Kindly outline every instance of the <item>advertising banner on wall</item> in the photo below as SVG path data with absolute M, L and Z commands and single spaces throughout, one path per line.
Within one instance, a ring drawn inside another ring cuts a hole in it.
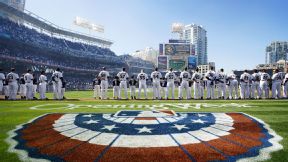
M 169 68 L 173 68 L 173 70 L 180 71 L 184 69 L 185 67 L 185 63 L 187 63 L 183 60 L 169 60 Z
M 165 55 L 190 55 L 190 51 L 191 49 L 190 44 L 165 44 L 164 49 L 165 47 Z
M 158 56 L 158 67 L 159 71 L 162 71 L 167 70 L 167 66 L 168 62 L 167 56 Z
M 159 55 L 164 55 L 163 50 L 163 44 L 159 44 Z
M 188 59 L 188 69 L 196 69 L 197 67 L 197 57 L 195 56 L 189 56 Z

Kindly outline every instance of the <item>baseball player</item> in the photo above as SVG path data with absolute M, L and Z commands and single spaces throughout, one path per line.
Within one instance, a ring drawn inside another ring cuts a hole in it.
M 167 99 L 166 93 L 167 85 L 167 81 L 163 76 L 160 80 L 160 85 L 161 85 L 160 90 L 161 100 L 163 95 L 165 99 L 166 97 Z
M 46 94 L 47 77 L 45 75 L 45 71 L 41 71 L 41 75 L 39 77 L 39 90 L 40 98 L 41 100 L 45 100 L 47 99 Z
M 189 81 L 191 77 L 190 73 L 186 70 L 188 70 L 187 66 L 180 74 L 180 83 L 181 81 L 179 88 L 179 99 L 183 99 L 183 92 L 185 88 L 186 93 L 186 97 L 187 99 L 191 99 L 191 91 L 189 91 Z
M 113 98 L 116 99 L 120 99 L 120 95 L 119 97 L 120 93 L 120 85 L 121 83 L 118 76 L 115 76 L 115 77 L 112 83 L 113 87 Z
M 201 87 L 200 83 L 201 84 L 200 82 L 202 77 L 200 73 L 199 74 L 199 70 L 197 67 L 193 75 L 192 76 L 192 81 L 194 82 L 193 86 L 194 92 L 194 99 L 200 99 L 201 97 L 201 92 L 200 85 Z
M 15 73 L 15 68 L 12 68 L 10 73 L 7 74 L 6 78 L 8 82 L 9 99 L 10 100 L 16 100 L 18 88 L 18 83 L 16 82 L 20 79 L 19 78 L 18 74 Z
M 218 95 L 217 95 L 219 99 L 222 98 L 222 99 L 226 99 L 226 84 L 227 76 L 224 72 L 224 69 L 220 69 L 220 72 L 216 74 L 216 81 L 218 82 L 217 87 Z
M 170 71 L 167 72 L 165 76 L 165 78 L 167 81 L 167 85 L 165 98 L 168 99 L 169 93 L 169 89 L 173 90 L 172 91 L 172 98 L 173 100 L 175 96 L 174 95 L 174 91 L 175 87 L 174 82 L 176 78 L 175 72 L 174 74 L 172 67 L 170 70 Z
M 283 81 L 283 97 L 286 98 L 288 97 L 288 72 L 285 76 L 285 77 Z
M 64 95 L 66 90 L 66 86 L 67 82 L 63 79 L 62 81 L 62 85 L 60 93 L 60 99 L 62 100 L 66 99 Z
M 234 74 L 230 74 L 228 77 L 228 80 L 227 85 L 229 89 L 229 99 L 233 99 L 233 90 L 235 94 L 234 97 L 234 99 L 238 99 L 238 83 L 237 76 L 233 73 Z
M 277 98 L 278 99 L 282 98 L 281 97 L 281 84 L 283 80 L 283 79 L 277 68 L 274 72 L 274 74 L 272 76 L 272 98 L 275 99 Z
M 26 74 L 22 74 L 22 75 L 19 80 L 20 87 L 19 94 L 21 97 L 21 99 L 26 99 L 26 88 L 24 76 Z
M 29 70 L 27 70 L 27 72 L 24 76 L 25 83 L 26 89 L 26 99 L 29 100 L 33 100 L 34 95 L 33 94 L 33 77 L 32 72 L 29 68 Z
M 60 100 L 64 98 L 61 98 L 61 92 L 63 80 L 63 75 L 61 71 L 60 72 L 60 68 L 57 68 L 55 72 L 52 75 L 53 89 L 54 95 L 54 99 L 56 100 Z
M 3 74 L 2 71 L 3 71 L 0 67 L 0 94 L 1 96 L 4 90 L 3 91 L 4 87 L 3 89 L 3 85 L 5 78 L 4 72 Z
M 8 81 L 6 78 L 3 82 L 3 90 L 5 98 L 5 100 L 8 100 L 9 98 L 9 86 L 8 88 L 9 84 L 8 86 Z M 5 78 L 7 77 L 6 75 Z
M 38 81 L 34 73 L 33 75 L 33 99 L 37 99 L 36 96 L 37 91 Z
M 101 78 L 101 86 L 100 84 L 101 90 L 101 99 L 107 99 L 107 94 L 108 84 L 108 80 L 109 74 L 105 67 L 103 67 L 101 72 L 100 72 L 98 76 Z
M 121 100 L 121 91 L 122 87 L 124 89 L 125 99 L 128 99 L 127 90 L 127 80 L 129 77 L 128 73 L 126 72 L 126 68 L 123 68 L 122 71 L 117 74 L 117 76 L 118 76 L 120 80 L 120 84 L 119 97 Z
M 98 99 L 97 98 L 101 99 L 100 96 L 100 87 L 101 81 L 100 77 L 96 77 L 93 81 L 93 85 L 94 95 L 93 94 L 94 99 Z
M 254 73 L 250 76 L 253 76 L 251 77 L 252 79 L 251 92 L 250 97 L 251 95 L 251 98 L 255 99 L 255 89 L 257 93 L 257 98 L 261 97 L 260 96 L 261 91 L 260 86 L 260 82 L 261 76 L 257 69 L 254 69 Z
M 214 95 L 215 83 L 215 76 L 216 78 L 215 74 L 214 67 L 210 67 L 210 69 L 205 75 L 205 76 L 207 80 L 207 99 L 214 99 Z
M 267 72 L 266 74 L 266 70 L 263 69 L 261 73 L 260 87 L 261 91 L 260 98 L 262 98 L 263 94 L 263 90 L 264 92 L 264 94 L 266 99 L 269 98 L 269 88 L 268 81 L 270 78 L 270 76 Z
M 137 81 L 134 77 L 134 74 L 129 81 L 130 93 L 131 99 L 136 99 L 136 87 Z
M 161 87 L 160 82 L 160 78 L 162 78 L 162 74 L 158 71 L 158 68 L 155 68 L 155 71 L 151 73 L 151 77 L 153 88 L 153 99 L 159 99 L 161 98 L 160 89 Z
M 249 83 L 251 79 L 250 74 L 249 75 L 248 70 L 244 70 L 244 72 L 240 77 L 240 93 L 241 99 L 249 99 Z
M 147 86 L 146 81 L 148 80 L 148 76 L 145 72 L 144 74 L 143 68 L 139 74 L 138 73 L 137 79 L 139 82 L 138 97 L 138 99 L 141 99 L 141 90 L 144 89 L 144 94 L 146 100 L 147 98 Z

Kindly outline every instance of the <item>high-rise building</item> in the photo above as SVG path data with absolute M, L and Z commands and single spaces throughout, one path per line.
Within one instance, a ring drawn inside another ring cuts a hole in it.
M 195 24 L 191 24 L 189 25 L 185 25 L 183 33 L 183 36 L 185 40 L 190 40 L 190 44 L 191 42 L 195 47 L 195 53 L 198 57 L 198 65 L 207 65 L 208 61 L 207 50 L 207 31 L 201 26 Z
M 133 57 L 137 57 L 142 59 L 146 61 L 150 61 L 151 62 L 155 65 L 157 64 L 157 60 L 158 54 L 159 52 L 151 47 L 148 47 L 143 50 L 138 50 L 131 54 Z
M 274 41 L 276 42 L 272 42 L 269 46 L 266 47 L 266 64 L 272 64 L 276 63 L 280 60 L 287 60 L 288 50 L 288 42 L 286 41 Z

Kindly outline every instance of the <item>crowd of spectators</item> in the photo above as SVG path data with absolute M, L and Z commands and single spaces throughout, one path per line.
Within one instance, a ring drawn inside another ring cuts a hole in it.
M 70 73 L 67 78 L 67 87 L 74 89 L 83 89 L 90 88 L 93 78 L 103 66 L 107 67 L 110 71 L 117 71 L 122 67 L 127 67 L 127 65 L 124 61 L 108 48 L 103 48 L 82 42 L 74 42 L 66 39 L 48 35 L 44 33 L 39 32 L 24 25 L 16 23 L 7 19 L 0 17 L 0 60 L 6 60 L 6 62 L 16 62 L 17 64 L 21 64 L 26 68 L 20 69 L 19 73 L 31 66 L 31 65 L 40 67 L 42 66 L 54 69 L 58 66 L 65 71 Z M 87 74 L 87 75 L 81 75 L 81 79 L 77 76 L 79 72 Z M 88 75 L 90 72 L 94 76 Z M 12 67 L 6 67 L 7 69 Z M 5 66 L 10 66 L 6 64 Z

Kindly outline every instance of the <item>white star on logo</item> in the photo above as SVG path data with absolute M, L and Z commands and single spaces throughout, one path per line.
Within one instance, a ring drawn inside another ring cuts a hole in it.
M 105 126 L 101 129 L 106 129 L 110 131 L 114 129 L 115 128 L 119 128 L 114 125 L 116 124 L 112 125 L 103 125 Z
M 142 132 L 153 133 L 150 131 L 154 129 L 150 129 L 145 126 L 142 128 L 134 128 L 140 131 L 137 133 L 144 133 Z
M 200 119 L 197 120 L 192 120 L 192 123 L 199 123 L 204 124 L 206 122 Z
M 171 126 L 179 130 L 180 131 L 183 129 L 189 129 L 189 128 L 185 126 L 187 125 L 180 125 L 174 124 L 174 126 Z
M 197 114 L 199 118 L 200 117 L 206 117 L 208 115 L 202 114 Z
M 88 115 L 83 115 L 83 117 L 90 117 L 90 118 L 94 115 L 90 114 Z
M 99 122 L 99 120 L 92 120 L 90 119 L 89 121 L 85 121 L 82 123 L 89 124 L 95 124 Z

